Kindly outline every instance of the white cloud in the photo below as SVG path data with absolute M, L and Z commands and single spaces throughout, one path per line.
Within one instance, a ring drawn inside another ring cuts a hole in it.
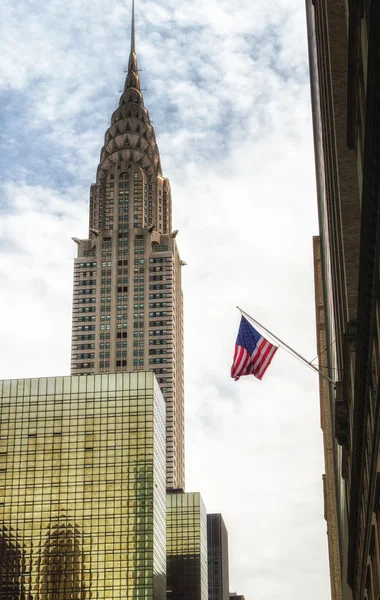
M 320 600 L 329 596 L 328 566 L 321 479 L 323 464 L 317 377 L 280 350 L 263 382 L 252 380 L 231 381 L 229 373 L 239 316 L 235 306 L 239 305 L 310 359 L 315 355 L 312 236 L 317 230 L 304 8 L 303 0 L 209 1 L 162 0 L 162 4 L 140 0 L 137 5 L 137 46 L 145 97 L 157 133 L 164 173 L 172 181 L 174 226 L 179 228 L 178 245 L 188 265 L 183 271 L 185 304 L 187 451 L 187 488 L 201 491 L 209 510 L 223 513 L 230 535 L 231 588 L 245 594 L 247 600 Z M 122 68 L 127 62 L 129 9 L 122 1 L 110 4 L 104 0 L 52 0 L 48 3 L 22 1 L 8 6 L 2 32 L 4 40 L 0 81 L 19 112 L 7 106 L 7 152 L 2 156 L 4 179 L 0 207 L 0 294 L 2 343 L 0 359 L 0 377 L 66 374 L 69 370 L 70 347 L 73 235 L 84 236 L 87 230 L 87 201 L 107 123 L 118 102 L 118 88 L 123 82 Z

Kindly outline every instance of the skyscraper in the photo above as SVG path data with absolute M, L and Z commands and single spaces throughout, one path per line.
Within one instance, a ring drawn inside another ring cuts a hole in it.
M 47 599 L 66 600 L 94 598 L 165 600 L 166 584 L 165 525 L 165 404 L 153 374 L 142 372 L 75 377 L 64 377 L 0 381 L 0 597 L 4 600 Z
M 209 600 L 229 600 L 229 575 L 228 552 L 228 536 L 226 527 L 223 518 L 221 514 L 207 514 L 207 536 L 208 558 L 208 596 Z
M 154 370 L 166 402 L 167 468 L 167 488 L 184 488 L 184 396 L 183 365 L 183 308 L 181 278 L 182 265 L 176 243 L 176 231 L 172 231 L 171 193 L 169 180 L 163 177 L 155 133 L 143 100 L 140 84 L 135 47 L 134 6 L 132 10 L 131 45 L 127 74 L 123 93 L 106 132 L 95 183 L 90 188 L 89 239 L 72 238 L 78 245 L 78 256 L 75 260 L 72 339 L 72 375 L 126 371 Z
M 197 493 L 184 493 L 180 490 L 172 490 L 167 495 L 167 505 L 166 519 L 167 535 L 166 539 L 167 553 L 167 600 L 208 600 L 207 536 L 207 513 L 201 495 Z

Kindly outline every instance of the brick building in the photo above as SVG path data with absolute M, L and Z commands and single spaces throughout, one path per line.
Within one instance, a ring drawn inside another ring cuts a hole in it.
M 331 386 L 321 382 L 321 414 L 324 439 L 326 471 L 324 478 L 325 502 L 330 558 L 332 596 L 334 600 L 376 600 L 380 597 L 379 542 L 380 520 L 380 470 L 378 466 L 380 433 L 379 363 L 380 317 L 379 255 L 380 250 L 379 211 L 380 169 L 379 164 L 380 128 L 380 3 L 367 0 L 306 0 L 320 235 L 314 240 L 318 347 L 321 368 L 337 383 Z

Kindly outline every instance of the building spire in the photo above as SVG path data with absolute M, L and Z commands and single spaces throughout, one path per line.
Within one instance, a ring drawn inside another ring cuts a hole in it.
M 140 85 L 138 73 L 137 58 L 135 48 L 135 11 L 134 0 L 132 0 L 131 32 L 131 46 L 128 67 L 128 71 L 125 83 L 124 90 L 125 91 L 131 88 L 133 88 L 140 91 Z
M 134 0 L 132 0 L 132 10 L 131 29 L 131 52 L 135 53 L 135 11 Z

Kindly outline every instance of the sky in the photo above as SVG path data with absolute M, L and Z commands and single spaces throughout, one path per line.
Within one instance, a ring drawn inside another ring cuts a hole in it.
M 185 266 L 183 272 L 185 333 L 186 491 L 200 491 L 209 512 L 222 512 L 229 533 L 230 589 L 252 600 L 326 600 L 330 597 L 326 529 L 323 513 L 322 474 L 324 470 L 317 375 L 279 349 L 262 382 L 248 376 L 235 383 L 229 375 L 240 316 L 237 305 L 310 360 L 316 356 L 312 236 L 318 234 L 304 0 L 156 0 L 136 0 L 136 44 L 144 98 L 157 134 L 164 175 L 171 180 L 173 203 L 173 228 L 179 229 L 177 240 Z M 70 237 L 87 237 L 89 188 L 95 177 L 105 130 L 118 103 L 129 52 L 130 1 L 82 0 L 0 0 L 2 52 L 0 67 L 0 323 L 1 327 L 0 378 L 69 375 L 73 265 L 76 248 Z

